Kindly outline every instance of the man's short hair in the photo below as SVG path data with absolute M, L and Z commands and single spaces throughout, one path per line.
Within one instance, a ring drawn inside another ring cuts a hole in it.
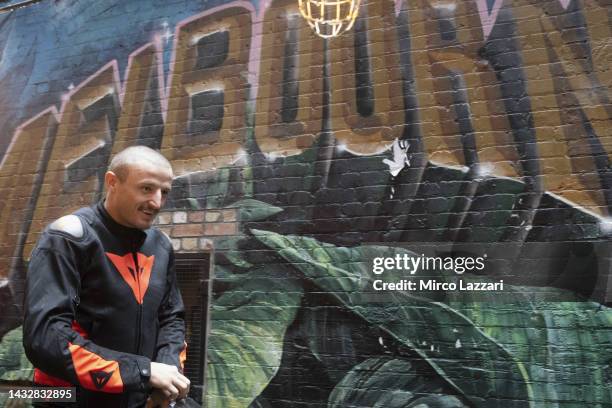
M 138 145 L 136 146 L 131 146 L 121 151 L 114 156 L 109 166 L 108 170 L 116 174 L 120 181 L 123 182 L 127 179 L 129 172 L 129 167 L 132 165 L 144 163 L 162 167 L 166 167 L 172 172 L 172 168 L 170 162 L 159 152 L 146 146 Z

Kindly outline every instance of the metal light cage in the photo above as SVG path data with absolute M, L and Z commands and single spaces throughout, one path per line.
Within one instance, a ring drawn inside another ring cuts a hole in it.
M 358 14 L 359 6 L 361 0 L 299 0 L 299 7 L 301 15 L 305 18 L 311 28 L 322 38 L 330 38 L 335 37 L 346 31 L 351 29 Z

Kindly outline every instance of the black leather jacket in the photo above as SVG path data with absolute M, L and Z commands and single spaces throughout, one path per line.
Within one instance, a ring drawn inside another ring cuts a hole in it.
M 36 368 L 35 383 L 50 385 L 77 385 L 78 407 L 141 407 L 146 402 L 151 361 L 175 365 L 181 369 L 185 354 L 183 304 L 176 282 L 173 251 L 168 238 L 156 229 L 141 230 L 128 228 L 116 223 L 100 203 L 93 207 L 80 209 L 73 216 L 63 217 L 64 222 L 51 224 L 42 234 L 32 254 L 28 270 L 26 287 L 23 343 L 27 356 Z M 77 220 L 83 225 L 80 232 Z

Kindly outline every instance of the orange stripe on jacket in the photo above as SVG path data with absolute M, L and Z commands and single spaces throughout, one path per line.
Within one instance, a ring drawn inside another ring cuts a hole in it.
M 34 372 L 33 381 L 37 384 L 44 385 L 62 387 L 70 387 L 73 385 L 69 382 L 64 380 L 50 375 L 35 367 Z M 86 331 L 82 328 L 76 320 L 73 320 L 71 327 L 72 329 L 84 338 L 87 339 L 88 335 Z
M 181 371 L 184 371 L 184 364 L 186 360 L 187 356 L 187 344 L 188 343 L 184 342 L 184 346 L 182 350 L 179 355 L 179 360 L 181 368 Z
M 72 328 L 72 330 L 76 332 L 84 338 L 86 339 L 88 338 L 88 334 L 79 324 L 76 320 L 73 320 L 71 328 Z
M 118 362 L 106 360 L 96 354 L 89 351 L 80 346 L 69 343 L 69 348 L 76 373 L 80 383 L 84 388 L 95 391 L 100 391 L 110 393 L 122 393 L 124 389 Z
M 35 367 L 34 372 L 34 377 L 33 379 L 34 383 L 42 385 L 62 387 L 72 387 L 73 385 L 69 382 L 47 374 L 41 370 Z

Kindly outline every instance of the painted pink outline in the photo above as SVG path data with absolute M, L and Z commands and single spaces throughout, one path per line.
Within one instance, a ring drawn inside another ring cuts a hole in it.
M 17 127 L 0 163 L 0 169 L 4 167 L 6 161 L 10 155 L 19 137 L 26 127 L 37 120 L 41 117 L 49 113 L 59 122 L 59 115 L 56 106 L 50 106 L 29 119 L 21 124 Z
M 178 36 L 182 27 L 198 19 L 231 7 L 242 7 L 251 12 L 252 16 L 252 33 L 248 67 L 248 81 L 251 86 L 251 93 L 248 101 L 256 101 L 258 86 L 259 70 L 260 66 L 263 23 L 265 13 L 271 4 L 273 0 L 263 0 L 257 12 L 251 2 L 239 0 L 224 5 L 218 6 L 186 18 L 176 25 L 171 59 L 169 68 L 167 84 L 165 86 L 165 77 L 163 71 L 163 48 L 161 36 L 156 35 L 152 41 L 148 42 L 129 54 L 123 82 L 120 77 L 117 60 L 110 61 L 91 75 L 80 84 L 61 97 L 62 101 L 59 114 L 54 106 L 47 108 L 18 126 L 3 158 L 0 164 L 0 168 L 4 163 L 7 155 L 21 130 L 31 122 L 50 110 L 54 113 L 58 122 L 61 122 L 68 100 L 80 89 L 85 86 L 102 72 L 111 66 L 113 67 L 114 91 L 118 92 L 120 107 L 123 108 L 123 104 L 129 72 L 134 59 L 147 48 L 153 45 L 156 51 L 157 65 L 158 92 L 162 110 L 162 116 L 165 123 L 168 109 L 168 100 L 172 82 L 173 72 L 176 60 L 178 40 Z M 485 0 L 476 0 L 477 5 L 481 20 L 485 39 L 489 36 L 496 21 L 500 9 L 504 0 L 496 0 L 490 15 Z M 396 15 L 400 11 L 404 0 L 395 0 Z M 558 0 L 563 8 L 567 9 L 572 0 Z
M 496 0 L 490 14 L 488 11 L 487 0 L 476 0 L 476 2 L 480 17 L 483 30 L 484 38 L 486 40 L 490 34 L 497 19 L 499 11 L 501 8 L 504 0 Z M 567 9 L 572 0 L 559 0 L 560 3 L 564 10 Z
M 42 116 L 50 112 L 55 118 L 58 124 L 60 123 L 69 100 L 76 92 L 85 86 L 98 76 L 98 75 L 112 66 L 115 92 L 117 92 L 119 84 L 119 78 L 117 64 L 116 60 L 112 60 L 99 69 L 76 87 L 61 96 L 62 101 L 60 111 L 58 112 L 56 107 L 52 105 L 21 124 L 16 129 L 10 143 L 0 163 L 0 168 L 3 167 L 21 133 L 25 127 Z
M 112 67 L 112 71 L 114 92 L 120 92 L 121 88 L 117 61 L 113 60 L 104 65 L 93 74 L 91 75 L 77 86 L 61 96 L 62 103 L 58 117 L 59 118 L 58 122 L 61 121 L 67 105 L 73 95 L 81 89 L 87 85 L 103 72 Z
M 404 5 L 404 0 L 395 0 L 395 13 L 396 17 L 400 14 L 402 7 L 403 3 Z
M 134 51 L 128 56 L 128 63 L 124 75 L 124 79 L 121 85 L 120 102 L 122 109 L 126 90 L 128 77 L 133 62 L 136 57 L 150 47 L 153 46 L 156 60 L 157 60 L 157 72 L 158 88 L 157 90 L 162 107 L 162 116 L 165 121 L 165 115 L 167 99 L 164 90 L 163 59 L 163 48 L 161 36 L 156 35 L 152 41 L 145 44 Z
M 250 99 L 255 105 L 257 101 L 258 90 L 261 61 L 263 34 L 263 25 L 265 13 L 270 7 L 273 0 L 262 0 L 259 4 L 259 10 L 253 14 L 252 29 L 251 51 L 250 51 L 248 71 L 249 75 L 249 82 L 251 85 L 251 90 Z
M 476 0 L 476 2 L 483 30 L 484 38 L 486 40 L 490 34 L 497 19 L 499 11 L 501 7 L 504 0 L 495 0 L 493 7 L 490 14 L 489 13 L 487 4 L 487 0 Z
M 26 126 L 48 112 L 52 112 L 59 124 L 60 123 L 69 101 L 78 91 L 89 84 L 103 72 L 112 67 L 113 85 L 113 91 L 117 93 L 119 97 L 120 108 L 123 108 L 123 104 L 127 85 L 128 76 L 134 60 L 141 53 L 153 45 L 155 49 L 157 64 L 158 91 L 162 107 L 162 113 L 165 119 L 168 102 L 168 96 L 165 91 L 170 89 L 173 70 L 176 55 L 177 35 L 181 27 L 196 19 L 206 15 L 214 13 L 222 9 L 239 5 L 246 6 L 252 13 L 254 9 L 250 3 L 243 1 L 238 1 L 214 8 L 190 17 L 177 24 L 171 64 L 169 72 L 170 79 L 165 87 L 165 79 L 163 73 L 163 49 L 161 37 L 157 34 L 154 39 L 141 46 L 129 54 L 123 81 L 122 82 L 119 73 L 118 63 L 116 59 L 109 61 L 95 72 L 89 76 L 77 86 L 61 96 L 61 104 L 59 112 L 55 106 L 50 106 L 24 122 L 17 127 L 15 131 L 5 155 L 0 163 L 1 167 L 19 135 Z

